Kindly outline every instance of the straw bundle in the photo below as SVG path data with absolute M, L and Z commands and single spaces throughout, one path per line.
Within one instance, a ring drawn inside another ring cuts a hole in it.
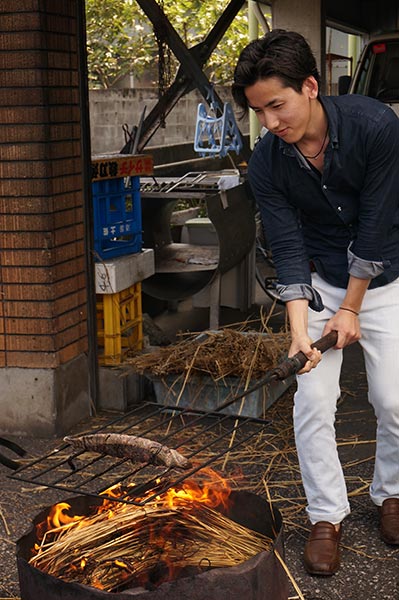
M 270 550 L 272 540 L 233 521 L 216 510 L 196 501 L 179 500 L 178 506 L 171 508 L 158 501 L 148 502 L 144 508 L 117 502 L 112 508 L 112 516 L 109 511 L 99 513 L 47 532 L 42 541 L 38 552 L 29 562 L 36 567 L 49 574 L 69 582 L 73 581 L 99 588 L 110 592 L 137 586 L 154 579 L 156 572 L 159 581 L 160 569 L 172 569 L 174 574 L 187 567 L 206 568 L 234 566 L 265 550 Z
M 171 374 L 183 373 L 188 371 L 205 373 L 216 379 L 232 376 L 239 377 L 247 377 L 249 372 L 252 378 L 257 378 L 263 376 L 265 371 L 278 363 L 288 351 L 289 343 L 289 335 L 285 333 L 274 334 L 270 332 L 266 335 L 258 332 L 244 332 L 231 329 L 226 329 L 215 332 L 209 331 L 203 335 L 190 338 L 176 344 L 160 348 L 153 352 L 126 360 L 139 372 L 143 373 L 148 372 L 160 376 Z

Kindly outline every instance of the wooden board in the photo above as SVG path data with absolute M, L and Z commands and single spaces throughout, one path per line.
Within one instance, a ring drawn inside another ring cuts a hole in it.
M 207 271 L 211 271 L 217 269 L 219 258 L 219 246 L 203 246 L 190 244 L 172 243 L 155 250 L 155 269 L 156 273 L 177 273 Z

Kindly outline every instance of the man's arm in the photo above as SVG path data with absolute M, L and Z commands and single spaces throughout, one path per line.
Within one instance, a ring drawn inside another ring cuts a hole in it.
M 321 359 L 321 354 L 317 349 L 311 348 L 311 344 L 314 340 L 311 339 L 308 334 L 308 308 L 309 302 L 305 299 L 297 299 L 286 302 L 286 306 L 290 324 L 291 338 L 291 345 L 289 351 L 290 357 L 301 351 L 307 356 L 308 361 L 299 373 L 303 373 L 308 372 L 318 364 Z
M 370 281 L 369 279 L 362 279 L 350 276 L 346 293 L 340 307 L 336 313 L 327 323 L 322 334 L 325 335 L 334 330 L 338 332 L 337 349 L 343 348 L 360 339 L 361 335 L 358 314 L 361 309 L 362 302 Z M 308 362 L 300 373 L 308 372 L 317 365 L 321 358 L 321 353 L 310 347 L 313 341 L 308 334 L 308 301 L 304 299 L 297 299 L 286 303 L 289 320 L 292 339 L 289 356 L 292 356 L 300 350 L 309 358 Z
M 256 199 L 261 215 L 266 237 L 271 247 L 274 262 L 279 280 L 277 290 L 281 298 L 285 302 L 297 299 L 306 299 L 314 310 L 319 311 L 323 309 L 322 301 L 316 290 L 312 287 L 309 260 L 301 230 L 299 225 L 297 208 L 288 202 L 285 191 L 281 185 L 276 184 L 270 174 L 273 169 L 273 155 L 267 147 L 264 153 L 260 145 L 255 150 L 249 163 L 248 171 L 250 184 Z
M 361 338 L 361 334 L 358 316 L 361 309 L 362 302 L 370 282 L 370 279 L 362 279 L 352 276 L 350 276 L 346 293 L 340 307 L 336 313 L 327 323 L 324 329 L 323 336 L 333 330 L 338 331 L 338 338 L 336 348 L 343 348 L 357 341 Z
M 399 137 L 399 118 L 387 107 L 382 117 L 378 122 L 374 123 L 365 140 L 365 179 L 360 193 L 359 200 L 358 231 L 355 239 L 348 250 L 348 267 L 349 274 L 361 279 L 373 279 L 383 272 L 389 263 L 383 255 L 383 249 L 389 239 L 392 228 L 398 217 L 399 159 L 398 147 Z

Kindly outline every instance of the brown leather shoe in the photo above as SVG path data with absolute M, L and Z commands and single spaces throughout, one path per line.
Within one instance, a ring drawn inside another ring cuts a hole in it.
M 380 517 L 380 534 L 383 541 L 388 544 L 393 545 L 399 545 L 399 498 L 389 498 L 383 501 L 382 507 L 379 507 Z
M 332 523 L 321 521 L 312 526 L 311 532 L 305 546 L 304 559 L 305 568 L 309 574 L 328 576 L 333 575 L 338 569 L 340 565 L 340 560 L 339 545 L 342 527 L 337 531 Z

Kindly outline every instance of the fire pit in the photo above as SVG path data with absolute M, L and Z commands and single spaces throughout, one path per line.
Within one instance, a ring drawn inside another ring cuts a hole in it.
M 55 576 L 36 566 L 31 560 L 41 542 L 41 530 L 50 513 L 54 513 L 54 507 L 50 507 L 37 515 L 29 532 L 19 540 L 17 547 L 17 560 L 22 600 L 57 600 L 103 600 L 107 599 L 128 600 L 133 596 L 139 600 L 219 600 L 227 595 L 230 599 L 281 600 L 288 600 L 288 583 L 286 575 L 276 555 L 283 556 L 283 535 L 281 514 L 276 510 L 271 510 L 266 500 L 248 491 L 228 491 L 228 505 L 218 507 L 222 518 L 228 518 L 237 528 L 246 527 L 251 538 L 251 532 L 262 541 L 264 535 L 270 538 L 270 546 L 233 566 L 215 568 L 215 558 L 207 560 L 207 552 L 201 556 L 198 565 L 193 562 L 185 568 L 180 569 L 165 579 L 165 567 L 163 555 L 152 569 L 147 582 L 130 579 L 120 592 L 105 591 L 78 581 L 66 580 L 60 576 Z M 102 499 L 85 496 L 78 496 L 67 500 L 69 521 L 73 520 L 74 515 L 84 516 L 94 514 L 102 503 Z M 70 550 L 70 564 L 80 560 L 80 551 L 71 543 Z M 222 549 L 228 547 L 230 537 L 218 534 L 217 541 Z M 175 547 L 180 538 L 172 529 L 169 534 L 169 544 Z M 129 509 L 151 512 L 147 505 L 143 508 L 134 507 Z M 213 555 L 209 544 L 209 556 Z M 122 559 L 117 563 L 123 566 Z

